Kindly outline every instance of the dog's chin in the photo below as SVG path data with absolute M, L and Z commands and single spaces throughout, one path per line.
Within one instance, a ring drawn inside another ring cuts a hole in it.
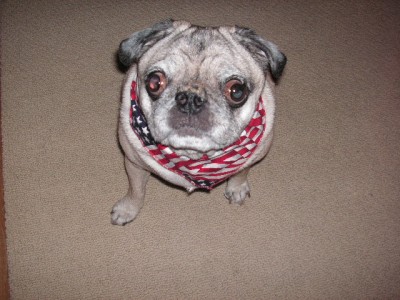
M 207 136 L 202 136 L 184 135 L 176 133 L 172 133 L 165 139 L 161 141 L 162 144 L 168 146 L 174 150 L 178 155 L 188 157 L 192 159 L 199 159 L 205 155 L 210 156 L 218 150 L 222 149 L 225 145 L 216 142 Z

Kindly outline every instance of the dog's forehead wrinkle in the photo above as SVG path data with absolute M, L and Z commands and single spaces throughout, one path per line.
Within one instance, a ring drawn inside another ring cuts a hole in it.
M 214 28 L 197 26 L 192 26 L 178 35 L 171 39 L 169 42 L 168 48 L 173 49 L 179 48 L 182 49 L 186 48 L 188 53 L 192 54 L 194 58 L 204 51 L 214 48 L 214 51 L 218 50 L 222 50 L 223 47 L 226 51 L 232 48 L 228 46 L 232 43 L 226 39 L 219 31 L 218 28 Z
M 240 68 L 237 64 L 241 61 L 232 44 L 218 29 L 213 29 L 193 26 L 189 28 L 178 35 L 172 38 L 169 42 L 159 49 L 158 59 L 154 58 L 150 58 L 149 63 L 162 69 L 176 79 L 180 78 L 185 81 L 207 82 L 214 81 L 214 87 L 217 81 L 225 80 L 228 77 L 234 75 L 241 75 Z M 218 75 L 226 78 L 216 78 L 211 70 L 218 70 Z

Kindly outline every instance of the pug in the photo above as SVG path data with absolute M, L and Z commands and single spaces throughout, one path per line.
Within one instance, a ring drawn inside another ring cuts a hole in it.
M 286 56 L 272 43 L 257 35 L 253 30 L 237 26 L 231 27 L 206 27 L 196 26 L 184 21 L 167 20 L 135 33 L 121 42 L 118 53 L 120 63 L 128 70 L 123 85 L 118 134 L 120 143 L 125 155 L 125 166 L 129 181 L 128 193 L 114 205 L 111 214 L 112 224 L 124 225 L 134 220 L 143 205 L 146 185 L 151 172 L 173 184 L 185 188 L 189 193 L 197 189 L 209 190 L 227 179 L 225 196 L 231 203 L 242 204 L 251 192 L 247 178 L 250 167 L 263 158 L 271 147 L 275 105 L 274 87 L 281 76 L 286 63 Z

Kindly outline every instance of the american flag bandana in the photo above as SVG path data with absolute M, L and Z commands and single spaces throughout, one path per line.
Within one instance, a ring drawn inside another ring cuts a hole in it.
M 205 154 L 202 158 L 194 160 L 184 156 L 179 156 L 169 147 L 156 142 L 152 136 L 148 127 L 146 119 L 142 112 L 137 99 L 136 86 L 136 82 L 133 81 L 131 87 L 131 98 L 130 123 L 133 130 L 147 152 L 151 156 L 163 167 L 181 176 L 198 188 L 203 189 L 210 190 L 218 184 L 240 171 L 241 167 L 255 151 L 261 139 L 266 127 L 266 114 L 262 104 L 261 98 L 251 120 L 236 142 L 222 149 L 217 151 L 210 157 Z

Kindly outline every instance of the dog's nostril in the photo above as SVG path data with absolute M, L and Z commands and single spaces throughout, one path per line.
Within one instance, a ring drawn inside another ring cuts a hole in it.
M 193 103 L 196 108 L 198 108 L 202 106 L 204 101 L 203 100 L 200 96 L 195 95 L 193 98 Z
M 184 92 L 180 92 L 176 95 L 175 99 L 177 103 L 181 106 L 185 106 L 187 104 L 188 98 L 186 93 Z

